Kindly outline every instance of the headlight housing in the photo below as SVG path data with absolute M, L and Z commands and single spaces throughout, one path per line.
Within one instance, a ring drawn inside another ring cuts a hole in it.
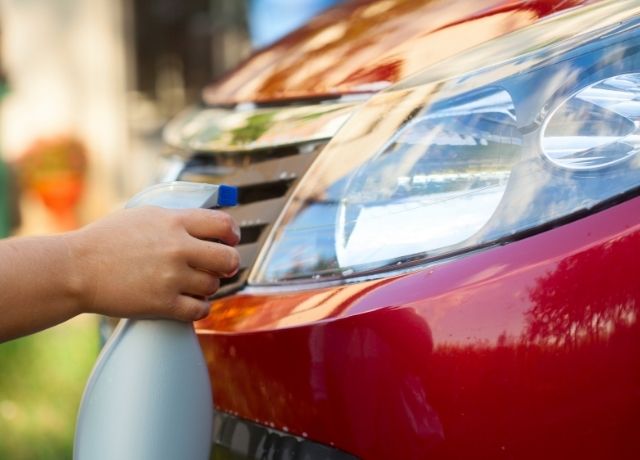
M 302 181 L 271 236 L 249 281 L 258 285 L 340 279 L 380 275 L 495 244 L 499 244 L 566 221 L 635 193 L 640 183 L 640 139 L 636 133 L 640 120 L 640 38 L 637 3 L 613 0 L 553 18 L 481 46 L 395 86 L 371 99 L 338 133 Z

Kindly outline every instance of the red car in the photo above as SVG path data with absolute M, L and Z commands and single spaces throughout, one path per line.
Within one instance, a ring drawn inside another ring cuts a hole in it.
M 165 138 L 185 156 L 179 179 L 238 185 L 241 205 L 230 211 L 242 225 L 242 269 L 212 300 L 211 316 L 197 324 L 197 333 L 210 369 L 216 410 L 214 459 L 261 459 L 584 458 L 640 458 L 640 280 L 637 265 L 640 258 L 640 2 L 628 0 L 383 0 L 351 2 L 330 10 L 276 44 L 257 53 L 229 75 L 204 91 L 204 105 L 175 119 L 167 129 Z

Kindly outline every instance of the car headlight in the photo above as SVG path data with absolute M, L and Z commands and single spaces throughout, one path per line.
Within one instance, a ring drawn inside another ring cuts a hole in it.
M 640 136 L 640 37 L 637 2 L 605 2 L 556 17 L 483 45 L 376 95 L 344 125 L 303 179 L 276 226 L 249 282 L 263 284 L 379 275 L 491 245 L 500 244 L 564 222 L 634 194 L 640 183 Z

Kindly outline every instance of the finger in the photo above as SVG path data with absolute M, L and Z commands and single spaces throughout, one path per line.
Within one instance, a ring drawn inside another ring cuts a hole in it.
M 178 295 L 169 316 L 174 319 L 186 322 L 189 322 L 199 320 L 207 316 L 209 312 L 210 304 L 209 302 L 204 300 L 195 298 L 187 295 Z
M 182 284 L 182 293 L 197 296 L 209 296 L 215 293 L 218 289 L 220 285 L 220 281 L 218 277 L 200 270 L 194 269 L 195 270 L 190 270 L 186 278 Z
M 188 259 L 189 264 L 194 268 L 205 271 L 223 277 L 231 277 L 238 271 L 240 260 L 238 251 L 234 248 L 219 243 L 204 241 L 196 241 L 189 252 Z
M 234 246 L 238 244 L 240 240 L 240 233 L 238 225 L 230 215 L 222 211 L 205 209 L 193 209 L 183 211 L 183 222 L 188 233 L 198 239 L 219 240 L 228 245 Z

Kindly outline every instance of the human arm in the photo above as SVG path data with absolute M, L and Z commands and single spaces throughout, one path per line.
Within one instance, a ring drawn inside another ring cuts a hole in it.
M 233 276 L 238 269 L 239 257 L 233 246 L 239 242 L 239 232 L 236 223 L 224 212 L 203 209 L 171 210 L 154 207 L 144 207 L 120 211 L 79 230 L 59 235 L 25 238 L 13 238 L 0 241 L 0 342 L 49 327 L 82 313 L 96 313 L 120 317 L 160 317 L 191 321 L 207 316 L 209 305 L 203 298 L 219 289 L 219 278 Z

